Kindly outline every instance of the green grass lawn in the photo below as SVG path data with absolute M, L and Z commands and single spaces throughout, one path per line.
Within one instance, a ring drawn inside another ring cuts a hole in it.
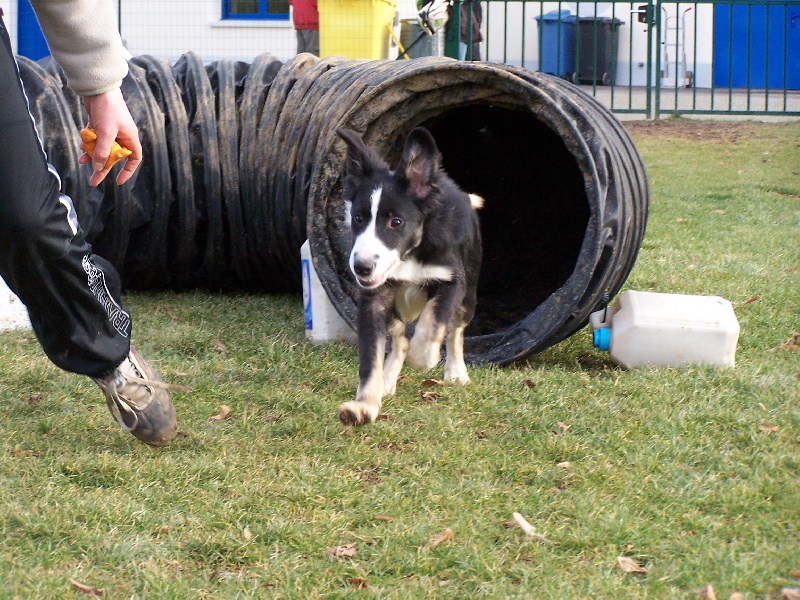
M 709 584 L 720 598 L 781 598 L 783 588 L 800 588 L 800 351 L 787 342 L 800 328 L 800 124 L 671 121 L 628 124 L 648 168 L 652 197 L 648 231 L 626 289 L 724 296 L 733 302 L 741 327 L 736 368 L 619 369 L 592 347 L 588 329 L 512 368 L 472 368 L 472 386 L 431 388 L 439 394 L 421 397 L 424 379 L 442 375 L 405 370 L 396 395 L 384 404 L 385 418 L 368 427 L 342 432 L 336 419 L 336 407 L 356 394 L 357 358 L 353 347 L 305 343 L 300 296 L 223 296 L 200 293 L 129 294 L 126 299 L 134 315 L 134 344 L 168 381 L 191 390 L 173 393 L 181 424 L 176 439 L 163 450 L 142 445 L 114 424 L 94 383 L 51 366 L 30 332 L 0 332 L 0 598 L 81 598 L 101 588 L 105 598 L 643 598 L 694 598 Z M 546 540 L 527 536 L 511 518 L 518 511 Z M 617 557 L 630 557 L 645 573 L 624 572 Z M 227 420 L 213 420 L 223 404 L 231 408 Z

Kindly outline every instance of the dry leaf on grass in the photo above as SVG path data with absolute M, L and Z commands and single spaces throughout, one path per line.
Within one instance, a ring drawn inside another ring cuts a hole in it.
M 438 392 L 432 391 L 420 391 L 419 395 L 421 399 L 428 400 L 432 400 L 434 401 L 438 399 L 443 395 Z
M 567 469 L 568 469 L 571 467 L 571 463 L 568 461 L 565 461 L 558 463 L 556 466 L 560 468 Z
M 453 530 L 448 528 L 447 527 L 444 531 L 437 535 L 431 537 L 427 546 L 428 550 L 432 549 L 445 542 L 451 539 L 453 535 Z
M 231 410 L 229 406 L 224 405 L 220 405 L 219 410 L 220 410 L 219 414 L 215 415 L 210 418 L 211 421 L 219 421 L 226 420 L 229 416 Z
M 760 300 L 760 296 L 756 295 L 754 295 L 740 305 L 739 308 L 740 309 L 750 304 L 759 300 Z
M 522 384 L 526 386 L 527 387 L 532 389 L 536 387 L 537 383 L 527 378 L 522 381 Z
M 440 380 L 432 378 L 424 379 L 421 383 L 422 387 L 429 388 L 427 387 L 439 386 L 443 386 L 444 382 Z
M 526 535 L 535 539 L 542 542 L 548 542 L 547 538 L 542 534 L 536 532 L 532 525 L 518 512 L 513 512 L 512 515 L 514 522 L 522 528 Z
M 396 521 L 396 518 L 391 516 L 381 515 L 375 515 L 372 520 L 383 522 L 391 522 Z
M 344 544 L 327 550 L 327 553 L 330 557 L 338 559 L 347 558 L 351 558 L 355 556 L 356 552 L 356 542 L 351 542 L 353 543 Z
M 100 597 L 104 595 L 104 590 L 93 587 L 76 581 L 70 578 L 69 583 L 77 590 L 85 594 L 91 595 L 96 597 Z
M 555 434 L 559 435 L 564 435 L 570 427 L 570 425 L 559 421 L 555 425 L 552 430 Z
M 780 592 L 781 593 L 780 600 L 800 600 L 800 588 L 782 588 Z
M 782 344 L 772 349 L 773 350 L 779 350 L 800 351 L 800 332 L 793 332 L 788 340 Z
M 796 569 L 792 569 L 790 572 L 790 576 L 797 579 L 800 579 L 800 568 Z
M 643 574 L 647 574 L 647 569 L 641 566 L 635 561 L 628 557 L 622 556 L 618 556 L 617 561 L 618 566 L 622 571 L 626 573 Z
M 762 431 L 764 431 L 768 433 L 774 433 L 779 431 L 779 427 L 776 425 L 771 424 L 765 421 L 764 421 L 759 428 Z
M 744 594 L 743 594 L 739 592 L 735 592 L 730 595 L 729 600 L 744 600 L 745 598 Z
M 246 541 L 251 541 L 252 539 L 252 534 L 249 528 L 245 527 L 243 531 L 243 536 Z
M 713 589 L 713 587 L 709 584 L 708 584 L 697 590 L 693 593 L 698 596 L 707 600 L 717 600 L 717 596 Z
M 223 353 L 227 353 L 228 349 L 226 345 L 219 340 L 214 338 L 213 343 L 215 349 Z
M 357 589 L 366 589 L 368 586 L 368 582 L 364 579 L 357 577 L 353 577 L 348 580 L 350 584 Z

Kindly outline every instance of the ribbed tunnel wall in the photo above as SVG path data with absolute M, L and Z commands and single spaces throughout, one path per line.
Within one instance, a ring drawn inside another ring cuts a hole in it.
M 421 124 L 431 130 L 442 153 L 444 168 L 465 190 L 483 195 L 487 204 L 480 212 L 485 247 L 476 318 L 467 330 L 466 350 L 469 361 L 505 364 L 543 349 L 570 335 L 585 323 L 590 312 L 619 290 L 634 262 L 644 232 L 648 203 L 645 171 L 634 145 L 618 121 L 591 97 L 560 79 L 499 65 L 432 58 L 403 61 L 350 61 L 301 55 L 285 65 L 265 54 L 250 64 L 222 60 L 208 65 L 189 53 L 174 65 L 147 56 L 135 58 L 122 90 L 139 127 L 146 158 L 132 186 L 89 188 L 77 158 L 78 129 L 86 121 L 79 101 L 66 87 L 57 65 L 19 60 L 51 160 L 63 175 L 65 191 L 72 196 L 94 249 L 117 265 L 127 288 L 245 290 L 273 292 L 300 291 L 299 247 L 308 236 L 317 273 L 337 309 L 352 325 L 358 289 L 347 268 L 350 233 L 344 222 L 340 187 L 345 144 L 332 132 L 341 125 L 356 130 L 390 163 L 397 159 L 408 131 Z

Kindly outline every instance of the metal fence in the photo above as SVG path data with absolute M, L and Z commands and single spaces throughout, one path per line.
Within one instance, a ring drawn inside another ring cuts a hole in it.
M 474 50 L 483 60 L 511 64 L 568 78 L 618 114 L 654 118 L 674 114 L 703 114 L 800 116 L 800 3 L 796 0 L 703 0 L 680 2 L 676 0 L 551 2 L 536 0 L 450 0 L 455 3 L 447 29 L 446 55 L 469 60 Z M 229 19 L 230 0 L 116 0 L 122 37 L 133 55 L 149 54 L 174 62 L 186 51 L 196 52 L 207 62 L 225 58 L 251 62 L 258 53 L 269 52 L 285 62 L 295 54 L 295 36 L 288 13 L 269 13 L 279 0 L 259 0 L 270 19 Z M 26 45 L 26 28 L 14 22 L 32 23 L 28 0 L 19 0 L 6 8 L 6 22 L 21 47 Z M 397 4 L 396 30 L 405 17 L 416 15 L 416 0 L 371 0 Z M 361 1 L 369 5 L 369 0 L 322 0 L 328 7 Z M 461 28 L 461 19 L 479 26 Z
M 631 2 L 547 2 L 523 0 L 483 0 L 484 59 L 513 64 L 567 78 L 580 85 L 616 113 L 638 114 L 654 118 L 674 114 L 706 114 L 800 116 L 800 4 L 795 0 L 739 0 L 683 2 L 660 0 L 653 3 Z

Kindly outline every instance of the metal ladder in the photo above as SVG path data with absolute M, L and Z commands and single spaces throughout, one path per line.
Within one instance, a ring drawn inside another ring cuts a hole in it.
M 687 67 L 686 51 L 685 47 L 686 29 L 686 14 L 691 11 L 692 7 L 687 8 L 679 15 L 671 15 L 667 12 L 666 7 L 661 6 L 664 13 L 662 30 L 663 36 L 662 44 L 663 48 L 663 55 L 661 77 L 661 85 L 665 87 L 692 87 L 693 73 Z

